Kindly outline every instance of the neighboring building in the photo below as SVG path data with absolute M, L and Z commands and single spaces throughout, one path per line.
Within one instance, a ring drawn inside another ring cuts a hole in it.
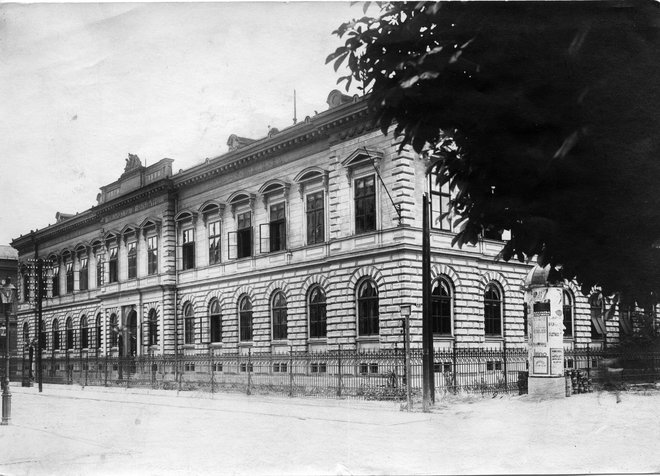
M 216 353 L 315 351 L 342 349 L 384 349 L 402 345 L 401 305 L 412 304 L 412 346 L 421 347 L 421 302 L 422 196 L 430 191 L 434 332 L 435 347 L 478 347 L 525 346 L 526 332 L 522 283 L 531 266 L 494 260 L 502 242 L 484 238 L 475 246 L 453 248 L 451 222 L 440 217 L 448 204 L 449 190 L 437 186 L 428 162 L 370 125 L 365 101 L 333 91 L 328 98 L 329 109 L 283 130 L 271 129 L 267 137 L 256 140 L 231 135 L 228 142 L 229 152 L 174 174 L 170 158 L 146 167 L 131 154 L 119 180 L 101 188 L 97 205 L 74 215 L 58 215 L 57 223 L 13 240 L 24 273 L 19 281 L 19 319 L 21 342 L 35 338 L 36 325 L 32 291 L 27 287 L 28 259 L 42 257 L 54 262 L 43 308 L 44 333 L 48 354 L 99 352 L 103 355 L 137 355 Z M 566 345 L 602 344 L 604 321 L 590 318 L 590 304 L 572 285 L 565 292 Z M 607 322 L 607 343 L 617 342 L 617 319 Z
M 12 285 L 17 286 L 17 276 L 18 252 L 10 246 L 4 245 L 0 245 L 0 279 L 6 281 L 8 277 Z M 13 312 L 14 308 L 10 309 L 10 344 L 9 348 L 11 353 L 15 355 L 17 342 L 16 337 L 16 318 Z M 0 332 L 0 355 L 4 355 L 6 343 L 4 330 L 6 326 L 5 324 L 6 320 L 4 312 L 4 309 L 0 309 L 0 328 L 2 328 L 2 332 Z

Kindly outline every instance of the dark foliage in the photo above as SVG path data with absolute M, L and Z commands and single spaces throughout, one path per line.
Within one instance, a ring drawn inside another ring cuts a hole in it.
M 475 243 L 485 228 L 512 230 L 502 254 L 504 260 L 537 257 L 540 263 L 560 267 L 565 278 L 578 280 L 586 293 L 596 284 L 607 294 L 617 292 L 644 305 L 660 288 L 660 135 L 660 7 L 657 3 L 593 2 L 468 2 L 426 3 L 384 3 L 378 17 L 366 17 L 342 25 L 336 33 L 347 41 L 326 61 L 348 65 L 352 73 L 338 82 L 357 80 L 366 88 L 375 119 L 384 132 L 393 132 L 418 152 L 427 151 L 441 162 L 443 176 L 457 193 L 451 206 L 463 221 L 456 243 Z

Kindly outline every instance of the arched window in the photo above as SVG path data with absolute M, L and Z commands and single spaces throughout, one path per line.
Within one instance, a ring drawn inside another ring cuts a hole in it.
M 593 294 L 589 299 L 590 304 L 591 324 L 591 339 L 602 339 L 605 334 L 604 309 L 605 303 L 601 294 Z
M 96 348 L 99 349 L 102 347 L 102 314 L 98 313 L 96 317 Z
M 69 317 L 66 322 L 66 348 L 67 350 L 75 348 L 74 347 L 74 335 L 73 322 L 71 317 Z
M 502 299 L 500 290 L 496 285 L 491 283 L 486 288 L 484 295 L 484 318 L 485 334 L 488 336 L 502 336 Z
M 443 278 L 438 278 L 433 284 L 431 296 L 432 323 L 432 328 L 433 334 L 444 335 L 452 335 L 452 297 L 451 286 L 447 280 Z
M 379 336 L 379 301 L 377 288 L 375 283 L 368 279 L 362 281 L 359 285 L 357 290 L 358 312 L 358 336 Z
M 273 296 L 271 300 L 272 331 L 273 335 L 273 340 L 282 340 L 287 339 L 287 303 L 286 298 L 282 292 L 278 291 Z
M 112 313 L 110 317 L 110 347 L 118 347 L 118 333 L 119 335 L 118 323 L 116 314 Z
M 251 341 L 253 337 L 252 314 L 252 305 L 249 296 L 243 296 L 239 301 L 239 317 L 240 337 L 240 341 Z
M 158 320 L 157 311 L 153 308 L 149 310 L 148 319 L 148 337 L 147 342 L 149 346 L 154 346 L 158 344 Z
M 221 314 L 219 301 L 217 299 L 213 299 L 209 305 L 210 334 L 210 341 L 215 343 L 222 342 L 222 318 Z
M 28 322 L 25 322 L 23 326 L 23 342 L 24 346 L 26 346 L 30 344 L 30 339 L 29 326 Z
M 87 317 L 84 314 L 81 318 L 80 325 L 81 338 L 80 347 L 83 349 L 87 348 L 88 346 L 89 330 Z
M 573 298 L 570 292 L 566 290 L 563 290 L 563 323 L 564 327 L 563 336 L 566 337 L 573 337 Z
M 52 349 L 54 350 L 58 350 L 60 346 L 59 329 L 59 323 L 57 319 L 55 319 L 52 324 Z
M 327 336 L 326 313 L 326 297 L 324 292 L 320 286 L 314 286 L 311 290 L 309 294 L 308 306 L 309 310 L 310 330 L 310 338 L 324 338 Z
M 47 333 L 45 323 L 41 320 L 40 327 L 40 333 L 41 345 L 40 347 L 42 350 L 47 348 Z
M 192 304 L 188 302 L 184 304 L 183 310 L 184 328 L 184 344 L 194 344 L 194 335 L 195 331 L 194 326 L 194 314 Z

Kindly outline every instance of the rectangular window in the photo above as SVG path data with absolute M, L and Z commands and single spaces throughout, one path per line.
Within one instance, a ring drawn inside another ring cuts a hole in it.
M 66 292 L 68 293 L 72 293 L 74 289 L 73 263 L 68 261 L 65 265 L 66 269 Z
M 96 255 L 96 284 L 97 288 L 100 288 L 103 284 L 103 270 L 104 272 L 103 259 L 102 254 L 98 253 Z
M 222 324 L 221 315 L 211 315 L 210 329 L 211 335 L 211 342 L 217 343 L 222 342 Z
M 430 208 L 431 215 L 430 226 L 435 229 L 447 230 L 451 230 L 451 224 L 449 215 L 450 193 L 448 181 L 441 185 L 441 177 L 435 168 L 429 176 L 430 181 L 429 186 L 431 199 Z
M 220 263 L 221 259 L 221 232 L 220 221 L 209 223 L 208 228 L 209 250 L 209 264 L 215 264 Z
M 60 277 L 59 273 L 60 271 L 59 264 L 56 263 L 53 268 L 52 273 L 52 296 L 55 297 L 59 296 L 60 282 Z
M 80 258 L 79 261 L 80 266 L 79 269 L 79 290 L 83 291 L 88 289 L 88 258 Z
M 194 268 L 195 264 L 194 233 L 194 229 L 188 229 L 183 231 L 182 258 L 183 258 L 182 269 L 186 270 Z
M 363 178 L 356 179 L 354 183 L 355 185 L 355 232 L 358 234 L 376 230 L 376 215 L 375 176 L 371 175 Z
M 131 242 L 127 244 L 128 250 L 128 279 L 135 279 L 137 275 L 137 253 L 136 242 Z
M 307 244 L 323 243 L 325 239 L 324 234 L 324 191 L 317 192 L 307 195 L 306 200 L 306 213 L 307 235 Z
M 109 262 L 109 270 L 108 283 L 114 283 L 118 281 L 118 248 L 115 246 L 110 248 L 109 253 L 110 253 Z
M 147 271 L 148 275 L 152 275 L 157 274 L 158 270 L 158 236 L 152 236 L 147 238 L 147 264 L 148 268 Z
M 251 216 L 251 212 L 248 211 L 237 215 L 237 258 L 242 258 L 252 256 L 252 237 Z
M 285 204 L 284 202 L 276 204 L 270 206 L 269 237 L 270 235 L 270 250 L 271 252 L 283 250 L 286 248 L 286 227 Z

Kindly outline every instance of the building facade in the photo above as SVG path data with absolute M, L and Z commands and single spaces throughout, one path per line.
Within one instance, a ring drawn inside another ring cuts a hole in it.
M 430 195 L 434 340 L 436 348 L 524 346 L 527 338 L 522 283 L 531 265 L 495 260 L 503 242 L 491 236 L 463 249 L 452 247 L 452 223 L 444 217 L 450 195 L 448 188 L 439 186 L 426 160 L 370 125 L 365 101 L 333 91 L 328 98 L 329 109 L 283 130 L 271 129 L 265 138 L 254 140 L 232 135 L 228 141 L 228 152 L 175 174 L 171 158 L 146 167 L 130 153 L 120 179 L 101 188 L 96 206 L 74 215 L 57 214 L 57 223 L 15 239 L 12 244 L 19 252 L 18 313 L 20 346 L 38 336 L 31 260 L 44 257 L 50 263 L 45 286 L 42 333 L 45 351 L 56 355 L 93 353 L 114 356 L 189 354 L 281 353 L 343 349 L 388 349 L 403 343 L 401 306 L 411 305 L 411 346 L 421 347 L 422 283 L 422 202 L 425 192 Z M 618 320 L 605 321 L 592 313 L 594 305 L 571 284 L 565 291 L 564 321 L 566 346 L 599 345 L 617 342 Z

